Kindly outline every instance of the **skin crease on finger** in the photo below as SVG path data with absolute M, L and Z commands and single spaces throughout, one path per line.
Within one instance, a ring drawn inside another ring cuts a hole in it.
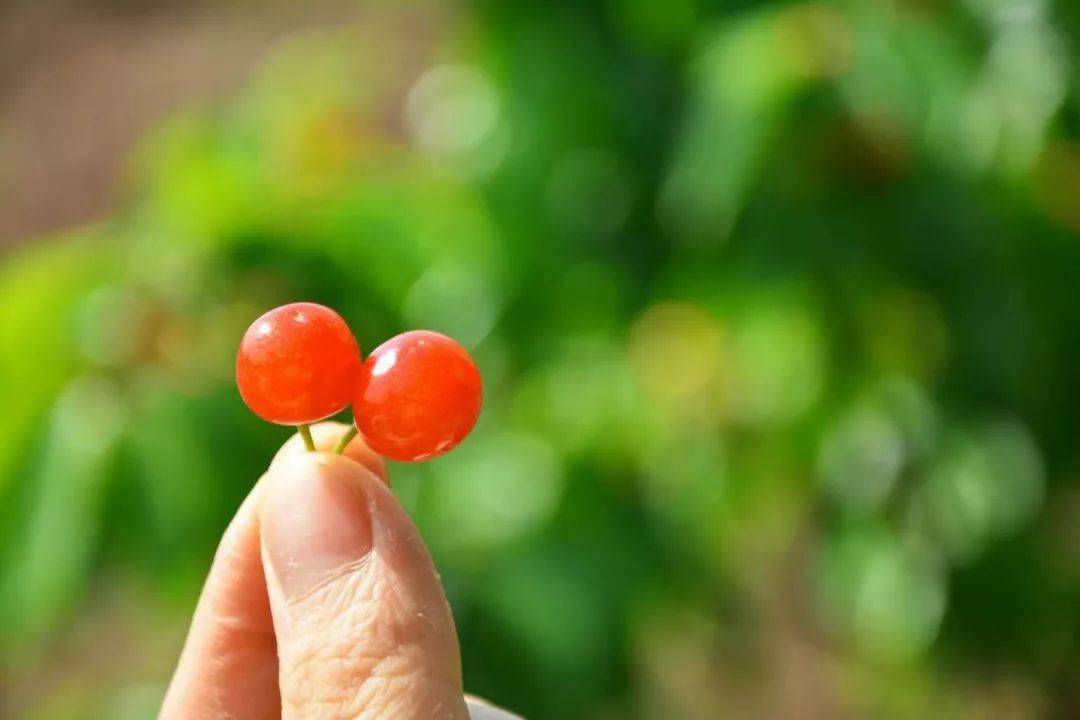
M 263 554 L 280 659 L 280 687 L 284 718 L 468 718 L 462 695 L 459 648 L 450 612 L 431 559 L 413 524 L 381 478 L 359 469 L 353 461 L 328 454 L 286 453 L 273 463 L 261 511 L 263 527 Z M 312 546 L 321 548 L 318 557 L 308 557 Z
M 377 558 L 364 566 L 347 568 L 307 596 L 289 604 L 289 616 L 300 619 L 291 624 L 288 641 L 282 647 L 283 668 L 280 680 L 284 717 L 308 717 L 313 706 L 327 711 L 322 717 L 345 718 L 441 718 L 464 717 L 456 707 L 461 696 L 460 672 L 456 658 L 450 657 L 440 648 L 456 647 L 456 640 L 427 618 L 445 612 L 440 608 L 428 609 L 417 607 L 415 601 L 394 591 L 391 575 Z

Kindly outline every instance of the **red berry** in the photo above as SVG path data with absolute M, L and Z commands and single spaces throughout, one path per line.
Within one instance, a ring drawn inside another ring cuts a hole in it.
M 304 302 L 281 306 L 264 314 L 249 327 L 242 340 L 236 360 L 237 384 L 242 398 L 252 411 L 267 421 L 285 425 L 298 425 L 318 421 L 339 412 L 347 406 L 357 382 L 362 362 L 359 346 L 344 320 L 331 309 L 317 304 Z
M 430 331 L 411 331 L 392 338 L 374 350 L 364 363 L 353 404 L 357 426 L 373 450 L 391 459 L 407 462 L 431 459 L 449 451 L 464 439 L 477 421 L 482 401 L 482 384 L 478 370 L 466 350 L 449 337 Z

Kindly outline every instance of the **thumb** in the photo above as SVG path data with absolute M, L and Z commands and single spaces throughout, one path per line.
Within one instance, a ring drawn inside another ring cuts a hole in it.
M 262 552 L 278 648 L 283 718 L 449 719 L 468 718 L 462 691 L 459 644 L 438 575 L 417 530 L 385 483 L 359 464 L 343 456 L 318 453 L 280 455 L 270 468 L 260 510 Z

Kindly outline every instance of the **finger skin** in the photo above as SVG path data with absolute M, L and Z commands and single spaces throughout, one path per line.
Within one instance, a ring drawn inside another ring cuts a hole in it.
M 186 643 L 159 716 L 163 720 L 200 720 L 204 718 L 226 718 L 242 720 L 280 717 L 277 650 L 260 549 L 259 497 L 264 480 L 260 480 L 244 502 L 223 535 L 198 603 Z M 367 447 L 361 437 L 352 440 L 340 461 L 358 464 L 386 482 L 386 470 L 382 459 Z M 348 426 L 337 423 L 321 423 L 311 428 L 318 451 L 330 452 Z M 295 434 L 280 450 L 274 460 L 307 452 L 300 439 Z
M 351 461 L 334 455 L 315 453 L 274 461 L 260 505 L 263 551 L 271 608 L 279 644 L 280 686 L 283 718 L 434 720 L 468 719 L 462 693 L 459 644 L 438 575 L 417 530 L 383 480 Z
M 159 716 L 160 720 L 197 720 L 213 718 L 234 718 L 238 720 L 256 720 L 279 717 L 278 672 L 276 646 L 259 549 L 260 545 L 257 507 L 258 483 L 239 510 L 223 536 L 197 607 L 185 646 Z

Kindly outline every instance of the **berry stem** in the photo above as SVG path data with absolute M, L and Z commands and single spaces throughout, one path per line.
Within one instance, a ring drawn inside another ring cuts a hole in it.
M 302 438 L 307 451 L 312 452 L 316 450 L 311 433 L 309 424 L 301 424 L 297 426 L 298 432 Z
M 341 438 L 335 447 L 333 452 L 336 454 L 342 454 L 353 438 L 357 435 L 358 431 L 356 426 L 352 425 L 348 430 Z

